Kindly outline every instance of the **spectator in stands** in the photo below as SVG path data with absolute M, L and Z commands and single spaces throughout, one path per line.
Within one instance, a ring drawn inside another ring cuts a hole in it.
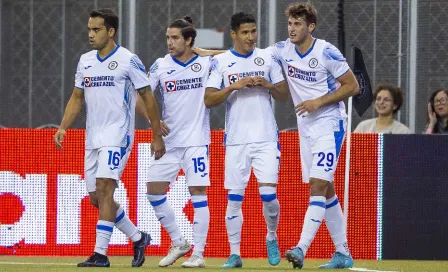
M 444 89 L 439 89 L 433 93 L 430 97 L 428 105 L 428 124 L 424 134 L 448 134 L 448 90 Z
M 403 95 L 402 91 L 399 87 L 389 84 L 380 84 L 376 89 L 374 95 L 374 106 L 379 117 L 362 121 L 356 128 L 354 132 L 367 133 L 381 133 L 402 134 L 406 134 L 410 133 L 408 127 L 393 119 L 394 115 L 400 108 L 403 102 Z

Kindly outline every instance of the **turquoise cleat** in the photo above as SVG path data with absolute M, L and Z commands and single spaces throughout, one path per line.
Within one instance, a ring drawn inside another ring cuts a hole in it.
M 231 254 L 233 255 L 230 255 L 225 264 L 220 267 L 222 268 L 241 268 L 242 266 L 242 261 L 240 256 L 235 254 Z
M 280 253 L 278 245 L 278 240 L 276 239 L 272 240 L 266 240 L 266 244 L 268 256 L 268 260 L 270 265 L 275 266 L 279 264 L 281 260 L 281 258 Z
M 354 262 L 352 257 L 343 254 L 338 252 L 337 251 L 334 255 L 333 253 L 331 260 L 326 264 L 322 265 L 317 268 L 321 269 L 338 269 L 349 268 L 353 267 Z
M 304 255 L 302 249 L 298 247 L 295 247 L 291 249 L 286 251 L 285 256 L 287 260 L 287 261 L 292 263 L 294 269 L 296 268 L 300 269 L 303 267 L 304 261 Z

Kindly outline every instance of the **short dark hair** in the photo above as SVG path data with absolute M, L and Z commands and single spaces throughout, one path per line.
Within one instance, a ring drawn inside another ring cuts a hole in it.
M 103 9 L 93 10 L 89 13 L 91 18 L 95 18 L 99 17 L 104 19 L 104 26 L 105 24 L 107 30 L 111 29 L 109 28 L 114 28 L 115 30 L 115 34 L 117 33 L 119 24 L 119 20 L 118 15 L 114 13 L 112 9 L 106 8 Z
M 242 24 L 251 23 L 252 23 L 256 24 L 256 20 L 254 16 L 251 14 L 241 11 L 232 15 L 231 20 L 231 30 L 235 31 L 236 32 Z
M 286 16 L 296 18 L 303 17 L 308 25 L 312 23 L 317 24 L 317 12 L 315 8 L 309 3 L 292 3 L 286 8 L 285 13 Z
M 187 40 L 188 38 L 192 38 L 192 40 L 190 46 L 193 47 L 195 40 L 196 35 L 197 37 L 197 32 L 193 25 L 193 22 L 190 16 L 185 16 L 181 19 L 178 19 L 172 22 L 168 27 L 169 28 L 179 28 L 184 39 Z
M 403 93 L 402 89 L 397 86 L 391 84 L 385 83 L 383 84 L 379 84 L 376 88 L 374 94 L 374 101 L 375 101 L 380 91 L 385 90 L 389 91 L 393 99 L 393 103 L 397 106 L 395 110 L 392 110 L 394 114 L 399 111 L 402 105 L 403 101 Z

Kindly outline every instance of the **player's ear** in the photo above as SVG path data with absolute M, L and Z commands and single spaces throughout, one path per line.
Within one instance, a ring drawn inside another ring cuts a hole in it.
M 192 37 L 189 37 L 186 41 L 186 45 L 192 46 L 191 45 L 192 41 Z
M 112 38 L 114 37 L 116 32 L 115 30 L 116 29 L 111 27 L 108 32 L 109 37 Z
M 234 30 L 230 30 L 230 32 L 231 38 L 235 40 L 236 38 L 236 32 Z
M 312 23 L 308 25 L 309 34 L 310 33 L 312 33 L 315 29 L 316 26 L 315 23 Z

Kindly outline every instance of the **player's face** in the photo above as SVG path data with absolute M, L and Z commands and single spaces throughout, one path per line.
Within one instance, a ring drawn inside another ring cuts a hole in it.
M 107 30 L 105 25 L 104 24 L 104 19 L 100 17 L 95 17 L 93 18 L 89 18 L 88 25 L 89 38 L 89 42 L 92 48 L 98 50 L 99 50 L 103 49 L 111 38 L 113 38 L 114 31 L 112 27 L 109 31 Z
M 168 28 L 166 34 L 167 44 L 168 50 L 170 55 L 174 57 L 178 57 L 182 56 L 185 52 L 187 48 L 187 42 L 183 37 L 180 29 L 178 28 Z
M 302 44 L 307 38 L 311 34 L 315 27 L 314 23 L 307 25 L 307 24 L 304 18 L 300 17 L 296 18 L 291 16 L 288 19 L 288 32 L 290 40 L 293 44 Z
M 435 96 L 434 101 L 434 108 L 437 115 L 443 118 L 448 117 L 448 95 L 443 91 L 441 91 Z
M 257 31 L 256 24 L 252 23 L 244 23 L 246 24 L 241 24 L 237 31 L 231 31 L 231 35 L 233 40 L 234 40 L 234 48 L 236 48 L 246 54 L 253 50 L 254 49 L 257 38 Z
M 388 116 L 393 114 L 393 110 L 395 110 L 397 106 L 394 103 L 394 101 L 390 91 L 386 90 L 381 90 L 378 94 L 375 101 L 375 108 L 379 116 Z

